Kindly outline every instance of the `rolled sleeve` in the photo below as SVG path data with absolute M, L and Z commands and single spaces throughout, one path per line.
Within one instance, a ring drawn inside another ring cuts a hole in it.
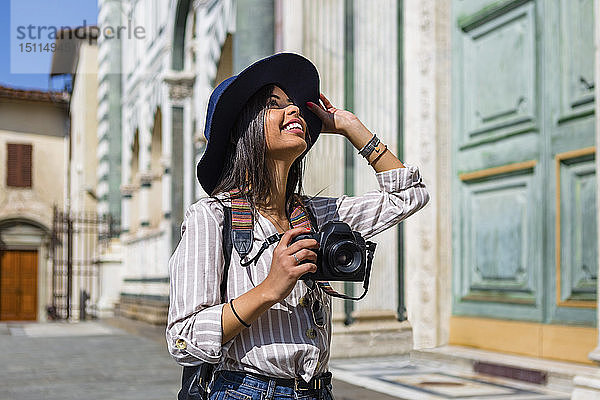
M 198 201 L 187 209 L 181 229 L 182 234 L 181 239 L 169 262 L 170 286 L 170 301 L 166 336 L 169 352 L 178 363 L 185 366 L 197 365 L 202 362 L 217 364 L 223 355 L 221 318 L 223 306 L 220 297 L 220 283 L 223 275 L 222 236 L 222 218 L 218 218 L 209 206 Z
M 404 167 L 376 173 L 376 178 L 379 185 L 379 190 L 371 191 L 359 196 L 353 196 L 343 195 L 337 198 L 315 197 L 310 202 L 317 217 L 319 226 L 330 220 L 339 220 L 348 224 L 352 230 L 359 232 L 365 239 L 369 238 L 397 224 L 425 206 L 429 200 L 429 194 L 424 184 L 418 167 L 406 163 Z

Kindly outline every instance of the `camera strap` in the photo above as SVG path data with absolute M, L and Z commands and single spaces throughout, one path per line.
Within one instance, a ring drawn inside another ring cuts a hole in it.
M 277 233 L 268 237 L 263 243 L 261 247 L 255 256 L 248 260 L 244 260 L 251 250 L 253 241 L 253 225 L 254 221 L 252 211 L 249 203 L 245 197 L 241 195 L 239 189 L 234 189 L 229 192 L 231 201 L 231 208 L 232 214 L 231 223 L 231 239 L 234 247 L 240 256 L 242 266 L 247 267 L 252 263 L 256 264 L 264 251 L 273 244 L 279 242 L 283 234 Z M 367 259 L 362 295 L 358 297 L 353 297 L 336 291 L 328 281 L 317 281 L 313 283 L 319 287 L 327 294 L 333 297 L 357 301 L 363 298 L 367 293 L 369 285 L 372 261 L 376 245 L 374 242 L 366 241 Z M 316 219 L 304 205 L 298 195 L 293 197 L 294 208 L 290 216 L 290 222 L 293 227 L 304 227 L 313 230 L 318 230 Z

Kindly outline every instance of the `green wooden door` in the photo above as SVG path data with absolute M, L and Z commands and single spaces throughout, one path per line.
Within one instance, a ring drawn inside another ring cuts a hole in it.
M 595 325 L 596 284 L 597 274 L 596 183 L 594 163 L 594 87 L 593 0 L 453 0 L 452 20 L 453 170 L 453 314 L 550 323 Z

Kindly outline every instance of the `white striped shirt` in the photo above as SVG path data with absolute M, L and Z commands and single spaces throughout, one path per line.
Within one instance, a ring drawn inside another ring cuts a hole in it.
M 181 229 L 181 239 L 169 262 L 170 284 L 170 303 L 166 336 L 169 352 L 178 363 L 185 366 L 196 365 L 201 362 L 218 363 L 217 369 L 244 371 L 285 378 L 301 377 L 308 382 L 313 376 L 328 370 L 331 334 L 331 299 L 321 290 L 314 290 L 308 297 L 320 299 L 325 313 L 325 328 L 318 328 L 313 322 L 310 307 L 303 307 L 298 300 L 311 290 L 300 279 L 288 297 L 274 305 L 254 322 L 250 328 L 244 329 L 234 338 L 222 345 L 221 315 L 223 304 L 220 298 L 220 283 L 222 278 L 224 261 L 222 250 L 223 209 L 220 203 L 208 197 L 203 197 L 186 210 Z M 345 222 L 366 239 L 395 225 L 424 206 L 430 199 L 417 167 L 406 164 L 406 167 L 376 173 L 380 188 L 360 196 L 322 197 L 307 198 L 306 204 L 317 220 L 318 227 L 333 219 Z M 233 248 L 228 276 L 226 301 L 238 297 L 262 282 L 269 273 L 275 243 L 262 254 L 256 265 L 241 267 L 238 253 Z M 247 259 L 253 258 L 266 238 L 277 232 L 276 226 L 258 212 L 255 218 L 253 247 Z M 218 195 L 228 206 L 227 194 Z M 316 336 L 306 334 L 308 329 L 314 329 Z M 175 346 L 179 338 L 180 347 Z

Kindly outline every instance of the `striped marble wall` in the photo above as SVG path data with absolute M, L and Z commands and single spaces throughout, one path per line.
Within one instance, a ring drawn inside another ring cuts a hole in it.
M 392 0 L 368 1 L 358 1 L 354 2 L 354 77 L 348 77 L 354 81 L 354 113 L 395 152 L 397 144 L 398 109 L 397 80 L 397 40 L 396 2 Z M 322 91 L 336 107 L 345 108 L 344 99 L 345 78 L 344 73 L 344 22 L 345 0 L 303 0 L 301 10 L 298 5 L 282 1 L 283 48 L 277 50 L 299 51 L 316 64 L 320 74 Z M 372 273 L 370 295 L 353 305 L 357 318 L 369 315 L 394 315 L 397 307 L 397 270 L 396 227 L 374 237 L 378 245 Z M 313 195 L 323 189 L 322 196 L 339 196 L 344 193 L 344 147 L 347 140 L 337 135 L 323 134 L 308 157 L 305 179 L 305 192 Z M 354 181 L 355 195 L 378 189 L 374 171 L 361 157 L 355 154 Z M 344 302 L 335 300 L 334 305 L 334 319 L 343 319 Z M 355 285 L 355 294 L 362 293 L 362 286 Z M 300 27 L 296 24 L 301 14 L 303 23 Z M 343 285 L 338 284 L 335 289 L 342 290 Z
M 344 101 L 344 0 L 304 0 L 303 5 L 303 54 L 315 64 L 319 72 L 321 81 L 321 90 L 334 105 L 343 107 Z M 330 134 L 322 134 L 309 155 L 306 163 L 307 169 L 305 176 L 305 192 L 311 196 L 323 190 L 320 195 L 336 197 L 344 193 L 344 146 L 345 140 L 342 136 Z M 343 319 L 343 302 L 336 299 L 333 303 L 334 318 Z M 335 290 L 342 290 L 344 285 L 334 284 Z
M 367 0 L 354 0 L 354 112 L 368 129 L 376 134 L 396 154 L 398 131 L 399 106 L 398 101 L 397 11 L 396 0 L 379 0 L 375 2 Z M 357 318 L 373 311 L 389 311 L 391 316 L 395 315 L 398 301 L 397 268 L 397 227 L 393 227 L 371 239 L 377 243 L 369 294 L 365 299 L 354 305 Z M 356 196 L 379 188 L 373 168 L 368 165 L 364 159 L 355 152 L 354 157 L 354 186 Z

